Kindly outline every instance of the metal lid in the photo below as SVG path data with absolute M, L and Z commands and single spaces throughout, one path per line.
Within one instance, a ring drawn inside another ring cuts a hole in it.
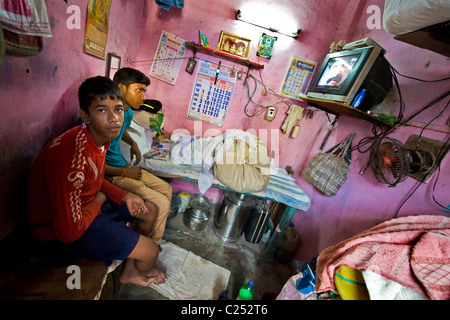
M 232 192 L 227 192 L 226 198 L 238 206 L 249 207 L 253 207 L 257 205 L 256 200 L 253 196 L 248 195 L 240 193 Z
M 193 210 L 199 213 L 209 212 L 211 206 L 209 200 L 204 196 L 200 194 L 193 194 L 190 199 L 189 204 Z
M 190 219 L 195 222 L 201 222 L 209 220 L 210 216 L 210 215 L 209 211 L 198 211 L 194 210 L 191 206 L 191 208 L 189 208 L 185 211 L 185 215 Z

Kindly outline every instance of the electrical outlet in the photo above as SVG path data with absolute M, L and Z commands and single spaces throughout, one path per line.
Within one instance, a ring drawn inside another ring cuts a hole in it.
M 267 107 L 267 108 L 265 116 L 265 120 L 270 121 L 272 121 L 274 119 L 276 110 L 275 106 L 271 106 Z

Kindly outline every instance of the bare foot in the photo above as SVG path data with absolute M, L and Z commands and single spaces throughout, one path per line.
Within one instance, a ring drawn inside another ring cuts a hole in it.
M 143 275 L 136 271 L 136 273 L 130 274 L 126 274 L 123 272 L 120 277 L 119 282 L 125 284 L 133 284 L 138 285 L 143 287 L 147 287 L 155 281 L 155 279 L 147 277 Z
M 152 268 L 146 273 L 144 275 L 150 279 L 151 279 L 153 284 L 158 285 L 163 283 L 167 281 L 167 277 L 165 273 L 160 269 L 157 267 L 155 266 Z
M 126 284 L 133 284 L 141 286 L 146 287 L 153 283 L 156 284 L 160 284 L 166 281 L 167 279 L 166 275 L 158 267 L 154 267 L 149 271 L 145 274 L 140 272 L 135 268 L 133 259 L 127 259 L 123 270 L 121 275 L 119 279 L 120 282 Z

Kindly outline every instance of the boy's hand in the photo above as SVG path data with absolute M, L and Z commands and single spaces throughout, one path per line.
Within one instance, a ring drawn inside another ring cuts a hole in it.
M 138 180 L 140 180 L 142 175 L 141 168 L 137 167 L 128 167 L 124 169 L 126 172 L 126 176 L 133 179 Z
M 135 161 L 134 165 L 137 165 L 141 160 L 141 154 L 138 146 L 135 142 L 131 144 L 130 153 L 130 161 L 134 161 L 133 160 L 135 156 Z
M 144 200 L 141 198 L 132 193 L 127 193 L 129 194 L 125 195 L 122 199 L 126 204 L 129 211 L 132 216 L 138 218 L 146 215 L 149 211 L 146 205 Z

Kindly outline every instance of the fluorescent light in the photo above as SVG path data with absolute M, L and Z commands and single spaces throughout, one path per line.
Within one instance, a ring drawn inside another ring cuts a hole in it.
M 256 26 L 275 32 L 279 33 L 295 38 L 300 34 L 301 30 L 295 27 L 287 26 L 285 22 L 277 22 L 272 21 L 270 25 L 266 23 L 262 24 L 262 23 L 258 21 L 265 21 L 263 20 L 269 21 L 274 19 L 267 19 L 263 18 L 258 20 L 258 17 L 252 17 L 251 15 L 245 14 L 240 10 L 237 10 L 236 19 Z

